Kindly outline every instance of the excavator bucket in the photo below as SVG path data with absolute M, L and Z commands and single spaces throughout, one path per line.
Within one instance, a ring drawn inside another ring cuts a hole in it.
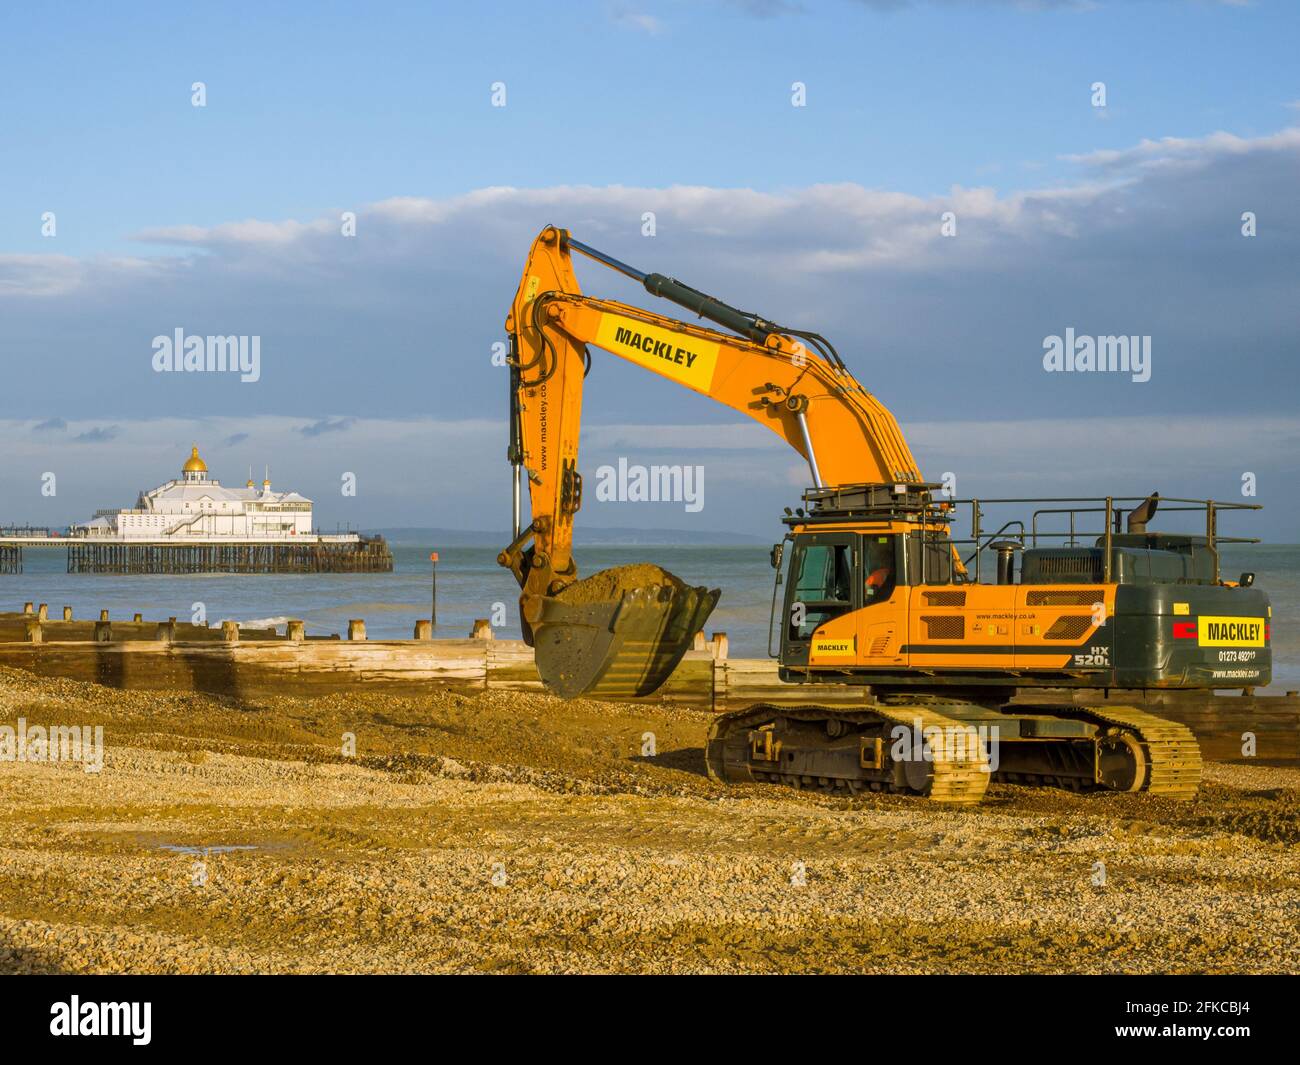
M 608 698 L 622 698 L 649 695 L 659 688 L 674 670 L 715 607 L 721 591 L 689 586 L 658 566 L 636 565 L 602 571 L 565 588 L 558 596 L 541 598 L 538 619 L 531 624 L 537 669 L 547 689 L 566 698 L 585 695 Z

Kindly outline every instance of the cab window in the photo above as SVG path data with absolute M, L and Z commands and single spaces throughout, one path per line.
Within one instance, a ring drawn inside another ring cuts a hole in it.
M 845 613 L 853 608 L 854 562 L 852 544 L 809 544 L 799 546 L 794 563 L 795 583 L 792 593 L 792 607 L 789 622 L 791 639 L 809 639 L 816 629 L 830 619 Z

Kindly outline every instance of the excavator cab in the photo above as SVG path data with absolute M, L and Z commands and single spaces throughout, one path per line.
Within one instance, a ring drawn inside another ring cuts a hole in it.
M 769 650 L 785 669 L 803 669 L 811 665 L 852 667 L 874 648 L 889 652 L 888 664 L 896 664 L 898 641 L 888 635 L 906 628 L 909 565 L 901 550 L 902 536 L 884 529 L 868 530 L 795 531 L 788 542 L 789 573 L 778 572 L 773 598 L 773 613 L 779 612 L 780 622 L 772 627 L 780 636 L 779 654 Z M 914 563 L 909 570 L 920 572 Z

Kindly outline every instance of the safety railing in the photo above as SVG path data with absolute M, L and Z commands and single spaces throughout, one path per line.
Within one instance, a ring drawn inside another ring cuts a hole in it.
M 958 546 L 968 545 L 976 548 L 965 561 L 975 563 L 974 579 L 978 582 L 981 574 L 981 554 L 997 539 L 1015 540 L 1023 547 L 1038 547 L 1041 542 L 1063 546 L 1079 546 L 1081 541 L 1103 540 L 1103 580 L 1111 581 L 1115 534 L 1127 532 L 1143 533 L 1156 511 L 1163 515 L 1193 513 L 1202 515 L 1196 532 L 1184 535 L 1202 536 L 1213 560 L 1215 581 L 1220 578 L 1219 547 L 1223 544 L 1259 543 L 1258 538 L 1221 535 L 1218 531 L 1219 514 L 1224 511 L 1260 510 L 1262 505 L 1219 500 L 1172 497 L 1106 497 L 998 498 L 939 499 L 938 504 L 947 511 L 950 523 L 958 520 L 956 508 L 970 506 L 970 535 L 961 537 L 950 534 L 949 541 Z M 1022 520 L 1007 520 L 991 535 L 983 531 L 984 507 L 1035 505 L 1027 531 Z M 1080 527 L 1082 515 L 1104 515 L 1101 528 Z M 1043 529 L 1049 517 L 1066 518 L 1067 529 Z

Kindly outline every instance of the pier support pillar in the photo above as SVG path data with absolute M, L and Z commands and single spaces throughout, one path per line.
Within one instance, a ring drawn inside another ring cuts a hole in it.
M 366 641 L 366 628 L 364 619 L 350 619 L 348 625 L 348 638 L 350 641 L 357 640 Z
M 425 619 L 421 618 L 416 620 L 414 630 L 414 640 L 432 640 L 432 624 L 430 619 Z
M 291 641 L 296 642 L 303 642 L 305 639 L 305 628 L 303 620 L 288 620 L 286 630 L 286 638 Z
M 228 620 L 224 620 L 221 624 L 221 634 L 223 642 L 230 643 L 239 643 L 239 626 L 237 622 Z

